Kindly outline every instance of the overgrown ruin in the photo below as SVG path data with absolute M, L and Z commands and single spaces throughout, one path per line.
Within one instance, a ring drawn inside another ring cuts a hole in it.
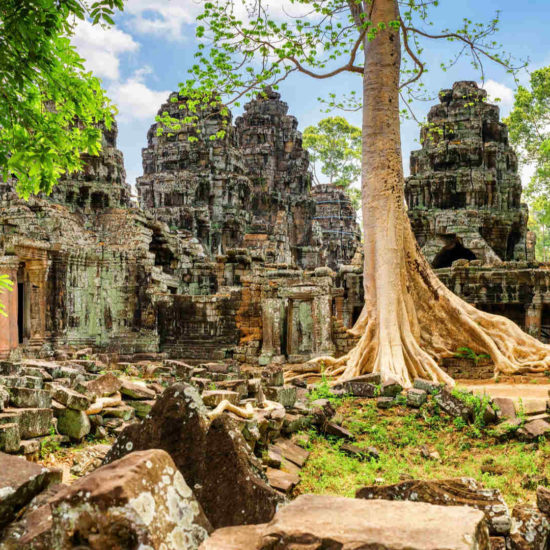
M 137 182 L 139 205 L 132 202 L 121 153 L 116 147 L 117 125 L 105 131 L 101 156 L 85 158 L 85 170 L 62 179 L 51 196 L 20 200 L 9 181 L 0 186 L 0 270 L 17 283 L 13 292 L 2 295 L 9 317 L 0 317 L 0 545 L 5 549 L 135 548 L 179 549 L 271 548 L 276 544 L 379 544 L 392 549 L 436 539 L 431 547 L 544 549 L 550 532 L 550 490 L 537 487 L 537 507 L 517 505 L 510 511 L 499 489 L 490 489 L 468 477 L 431 480 L 401 478 L 390 483 L 378 478 L 402 448 L 420 443 L 419 433 L 439 429 L 438 437 L 456 436 L 463 425 L 512 446 L 511 439 L 533 446 L 520 448 L 522 459 L 537 460 L 537 444 L 550 435 L 548 385 L 529 386 L 527 399 L 507 397 L 507 384 L 493 385 L 493 398 L 483 397 L 483 386 L 471 386 L 459 392 L 419 377 L 407 391 L 396 381 L 372 372 L 332 386 L 309 384 L 322 378 L 319 372 L 285 378 L 284 364 L 300 365 L 313 357 L 345 354 L 358 340 L 348 331 L 363 309 L 361 236 L 352 204 L 342 189 L 332 185 L 311 186 L 308 153 L 303 149 L 298 124 L 277 92 L 268 90 L 250 102 L 235 122 L 214 103 L 200 110 L 198 124 L 161 134 L 153 123 L 143 155 L 143 174 Z M 514 153 L 498 113 L 475 83 L 461 82 L 440 93 L 441 104 L 431 110 L 420 151 L 413 152 L 406 192 L 412 226 L 420 246 L 442 280 L 459 295 L 483 309 L 507 315 L 538 338 L 550 339 L 549 268 L 535 263 Z M 305 494 L 283 507 L 301 480 L 310 458 L 310 438 L 318 437 L 340 457 L 375 465 L 376 484 L 357 488 L 356 499 Z M 31 464 L 49 450 L 82 442 L 91 439 L 73 458 L 71 485 L 61 471 Z M 494 375 L 490 358 L 445 358 L 442 367 L 457 378 L 488 378 Z M 406 464 L 431 469 L 442 460 L 437 450 L 422 445 Z M 175 92 L 159 110 L 182 120 L 187 114 Z M 377 447 L 363 445 L 372 435 L 392 459 L 384 463 Z M 399 437 L 383 432 L 390 416 Z M 481 466 L 484 474 L 497 468 L 492 462 Z M 223 129 L 223 138 L 209 139 Z
M 198 127 L 182 123 L 181 129 L 159 135 L 153 123 L 143 155 L 143 175 L 138 180 L 139 207 L 131 202 L 121 153 L 116 148 L 116 127 L 104 133 L 104 147 L 100 156 L 87 158 L 84 171 L 62 179 L 51 196 L 20 200 L 8 183 L 1 189 L 1 267 L 18 285 L 6 298 L 9 316 L 0 320 L 0 353 L 5 357 L 17 349 L 47 357 L 66 347 L 83 348 L 124 356 L 145 353 L 197 361 L 231 359 L 248 364 L 301 362 L 320 355 L 345 353 L 355 341 L 345 330 L 353 325 L 362 308 L 360 234 L 351 203 L 342 190 L 329 184 L 312 187 L 307 150 L 303 149 L 297 121 L 277 92 L 269 90 L 246 105 L 243 115 L 234 121 L 214 103 L 200 110 Z M 546 267 L 535 264 L 515 155 L 508 143 L 507 129 L 499 120 L 499 109 L 485 101 L 485 92 L 474 83 L 461 82 L 440 93 L 440 104 L 430 110 L 428 127 L 422 131 L 422 149 L 411 154 L 411 175 L 405 183 L 410 219 L 419 244 L 445 284 L 468 301 L 485 310 L 505 314 L 536 337 L 547 339 L 550 329 L 550 281 Z M 181 119 L 188 115 L 181 106 L 184 99 L 173 93 L 160 110 Z M 222 139 L 209 139 L 222 128 L 226 132 Z

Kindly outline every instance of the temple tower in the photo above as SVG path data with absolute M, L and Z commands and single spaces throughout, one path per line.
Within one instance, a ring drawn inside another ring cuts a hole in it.
M 434 268 L 450 267 L 453 261 L 460 259 L 479 260 L 484 264 L 497 264 L 503 261 L 532 259 L 532 248 L 526 244 L 528 214 L 526 205 L 521 203 L 521 186 L 516 155 L 509 144 L 507 127 L 499 120 L 499 108 L 486 102 L 487 93 L 474 82 L 456 82 L 450 90 L 442 90 L 439 94 L 440 103 L 432 107 L 428 115 L 428 123 L 421 131 L 422 149 L 412 152 L 410 159 L 411 176 L 405 182 L 405 192 L 412 228 L 425 256 Z

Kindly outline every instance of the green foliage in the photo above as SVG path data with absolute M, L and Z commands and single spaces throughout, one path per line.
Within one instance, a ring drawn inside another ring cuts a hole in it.
M 401 33 L 403 51 L 401 93 L 406 106 L 423 95 L 422 77 L 428 71 L 423 57 L 425 41 L 439 39 L 457 43 L 459 53 L 440 65 L 443 70 L 455 64 L 460 55 L 469 55 L 475 68 L 482 72 L 482 61 L 487 60 L 498 63 L 511 71 L 516 71 L 510 57 L 500 53 L 500 45 L 490 38 L 498 29 L 498 15 L 487 23 L 476 23 L 465 17 L 456 30 L 442 29 L 440 33 L 423 31 L 434 23 L 430 20 L 430 8 L 438 6 L 438 1 L 409 0 L 398 3 L 401 11 L 400 18 L 374 23 L 369 18 L 368 2 L 360 0 L 325 0 L 321 2 L 308 0 L 291 0 L 284 10 L 280 10 L 280 2 L 267 0 L 210 0 L 203 3 L 203 13 L 198 17 L 196 31 L 198 46 L 188 79 L 180 84 L 181 96 L 190 108 L 211 99 L 213 94 L 229 105 L 239 106 L 243 100 L 259 93 L 266 93 L 267 86 L 277 89 L 281 81 L 298 72 L 317 79 L 326 79 L 347 72 L 363 77 L 364 69 L 364 45 L 389 28 Z M 328 109 L 360 110 L 362 106 L 362 96 L 352 89 L 349 94 L 341 98 L 332 93 L 323 101 Z
M 319 163 L 321 167 L 321 173 L 328 178 L 328 182 L 320 181 L 316 173 L 315 176 L 317 183 L 326 183 L 335 184 L 346 189 L 359 178 L 361 171 L 361 129 L 352 125 L 342 116 L 324 118 L 317 125 L 307 127 L 303 133 L 303 145 L 310 151 L 310 159 L 315 163 Z
M 59 436 L 57 435 L 54 427 L 52 425 L 49 435 L 41 440 L 40 445 L 40 451 L 39 451 L 41 459 L 45 459 L 48 455 L 56 453 L 60 448 Z
M 113 119 L 114 109 L 101 88 L 100 81 L 84 69 L 83 61 L 71 44 L 70 39 L 76 21 L 90 17 L 93 23 L 113 24 L 114 9 L 123 9 L 123 0 L 103 0 L 92 2 L 85 0 L 1 0 L 0 5 L 0 45 L 2 53 L 0 57 L 0 164 L 3 178 L 16 177 L 17 192 L 24 197 L 40 192 L 49 193 L 61 174 L 82 168 L 81 153 L 97 155 L 101 147 L 101 123 L 109 128 Z
M 451 394 L 456 398 L 463 402 L 467 407 L 473 411 L 473 425 L 476 429 L 474 433 L 479 436 L 480 434 L 478 430 L 480 430 L 486 427 L 486 408 L 491 406 L 491 400 L 489 396 L 485 395 L 480 397 L 463 388 L 453 388 Z
M 9 279 L 7 275 L 0 275 L 0 294 L 2 294 L 6 291 L 13 291 L 13 282 Z M 0 315 L 6 317 L 7 315 L 5 306 L 0 302 Z
M 298 488 L 299 493 L 333 494 L 352 497 L 357 489 L 367 485 L 396 483 L 403 480 L 402 475 L 406 473 L 416 479 L 444 479 L 456 477 L 472 477 L 490 488 L 500 489 L 509 506 L 520 500 L 528 500 L 533 497 L 540 478 L 550 478 L 550 464 L 546 458 L 550 448 L 550 442 L 538 441 L 538 449 L 532 445 L 512 440 L 503 441 L 494 439 L 490 431 L 474 430 L 462 421 L 452 420 L 445 415 L 439 416 L 431 404 L 427 404 L 417 411 L 399 407 L 382 414 L 377 408 L 374 400 L 343 401 L 337 412 L 345 417 L 344 426 L 356 436 L 355 445 L 361 448 L 376 447 L 380 456 L 379 460 L 362 461 L 341 452 L 342 441 L 324 437 L 309 431 L 311 456 L 300 474 L 302 480 Z M 495 465 L 496 474 L 486 472 L 480 467 L 489 457 Z M 437 451 L 439 458 L 429 457 L 421 453 L 421 448 L 430 452 Z
M 537 258 L 544 261 L 548 260 L 547 246 L 549 238 L 550 216 L 550 142 L 550 67 L 545 67 L 531 73 L 529 86 L 519 86 L 516 92 L 513 110 L 504 122 L 508 125 L 510 140 L 517 150 L 521 162 L 534 168 L 534 173 L 523 192 L 531 208 L 532 216 L 530 220 L 530 227 L 537 235 Z
M 323 372 L 321 381 L 312 389 L 308 395 L 308 400 L 311 402 L 320 399 L 328 399 L 331 403 L 335 404 L 339 404 L 343 401 L 343 396 L 335 395 L 332 392 L 331 386 L 328 378 L 327 378 Z
M 455 357 L 464 358 L 468 359 L 474 362 L 476 366 L 484 359 L 491 359 L 490 355 L 482 353 L 483 354 L 477 354 L 475 351 L 468 347 L 462 347 L 458 349 L 456 353 L 455 352 Z

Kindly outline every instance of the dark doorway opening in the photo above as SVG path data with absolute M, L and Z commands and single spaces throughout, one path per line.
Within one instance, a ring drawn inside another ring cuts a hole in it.
M 465 247 L 455 238 L 455 239 L 444 247 L 436 256 L 432 264 L 434 269 L 450 267 L 454 261 L 461 259 L 474 260 L 476 259 L 475 253 Z
M 18 293 L 18 314 L 17 318 L 18 330 L 18 340 L 19 344 L 22 344 L 24 339 L 24 283 L 18 283 L 17 287 Z

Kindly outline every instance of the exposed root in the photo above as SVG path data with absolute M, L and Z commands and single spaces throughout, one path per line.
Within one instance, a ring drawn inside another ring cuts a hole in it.
M 85 412 L 88 415 L 92 415 L 100 413 L 104 408 L 109 407 L 114 407 L 119 405 L 122 403 L 122 399 L 121 394 L 117 392 L 113 396 L 103 397 L 98 399 L 93 403 L 90 406 Z
M 208 416 L 211 421 L 220 416 L 226 411 L 231 412 L 242 418 L 247 419 L 253 418 L 256 411 L 260 412 L 264 414 L 281 407 L 283 405 L 272 401 L 266 400 L 263 407 L 254 408 L 251 403 L 247 403 L 246 407 L 239 407 L 226 400 L 222 400 L 215 409 L 209 412 Z

